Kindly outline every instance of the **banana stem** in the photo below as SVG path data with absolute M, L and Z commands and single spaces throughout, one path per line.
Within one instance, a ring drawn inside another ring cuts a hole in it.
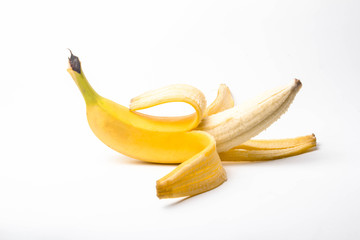
M 80 62 L 77 56 L 74 56 L 70 50 L 71 55 L 69 58 L 69 63 L 70 67 L 67 70 L 77 85 L 83 96 L 85 100 L 86 104 L 88 104 L 94 102 L 98 99 L 99 96 L 89 83 L 82 71 Z

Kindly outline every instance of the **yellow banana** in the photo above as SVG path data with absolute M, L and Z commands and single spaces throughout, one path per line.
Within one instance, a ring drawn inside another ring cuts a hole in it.
M 89 84 L 82 70 L 79 59 L 71 53 L 68 71 L 78 86 L 85 100 L 88 122 L 95 135 L 105 144 L 116 151 L 128 156 L 145 161 L 160 163 L 182 163 L 167 175 L 157 181 L 157 194 L 159 198 L 191 196 L 214 188 L 226 181 L 226 173 L 222 165 L 218 152 L 222 153 L 224 160 L 231 160 L 238 155 L 236 146 L 242 144 L 269 126 L 283 114 L 291 103 L 301 86 L 299 80 L 260 98 L 245 107 L 235 107 L 230 91 L 225 85 L 221 85 L 216 99 L 207 109 L 205 98 L 201 91 L 191 86 L 185 85 L 173 85 L 145 93 L 131 100 L 130 109 L 100 96 Z M 184 102 L 189 104 L 195 109 L 195 113 L 190 115 L 177 117 L 155 117 L 135 112 L 138 110 L 169 102 Z M 275 158 L 283 155 L 267 152 Z M 273 151 L 273 149 L 265 149 L 263 155 L 268 151 Z
M 200 131 L 188 131 L 198 125 L 205 111 L 206 101 L 201 92 L 189 86 L 180 85 L 175 88 L 159 90 L 154 97 L 145 93 L 142 97 L 134 98 L 131 105 L 131 109 L 140 109 L 162 103 L 161 96 L 171 101 L 182 101 L 188 103 L 194 107 L 196 113 L 188 116 L 180 117 L 153 117 L 131 111 L 127 108 L 113 102 L 98 95 L 90 85 L 84 75 L 79 60 L 76 56 L 72 55 L 69 59 L 70 67 L 68 71 L 78 86 L 84 97 L 86 104 L 88 122 L 92 130 L 99 139 L 111 148 L 125 155 L 145 161 L 161 163 L 182 163 L 172 172 L 157 182 L 158 196 L 161 198 L 187 196 L 203 192 L 218 186 L 226 180 L 226 174 L 216 150 L 215 141 L 211 135 Z M 143 99 L 152 100 L 151 104 L 144 103 Z

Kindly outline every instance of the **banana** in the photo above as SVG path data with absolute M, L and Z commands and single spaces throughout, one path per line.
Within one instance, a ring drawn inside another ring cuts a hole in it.
M 157 181 L 157 193 L 160 198 L 191 196 L 214 188 L 226 181 L 226 174 L 216 149 L 216 143 L 212 136 L 202 131 L 189 131 L 198 125 L 202 118 L 206 109 L 206 100 L 202 93 L 194 87 L 183 85 L 174 86 L 157 90 L 155 95 L 151 93 L 146 93 L 132 100 L 130 109 L 102 97 L 91 87 L 82 71 L 79 59 L 72 54 L 69 59 L 70 67 L 68 71 L 81 91 L 85 100 L 88 122 L 95 135 L 104 143 L 111 148 L 125 155 L 145 161 L 160 163 L 181 163 L 174 171 Z M 170 101 L 181 101 L 189 104 L 194 107 L 195 113 L 187 116 L 177 117 L 155 117 L 138 113 L 133 111 L 166 102 L 163 100 Z
M 241 107 L 235 106 L 231 93 L 226 85 L 220 85 L 217 97 L 208 108 L 205 97 L 201 91 L 189 85 L 178 84 L 147 92 L 131 99 L 129 109 L 99 95 L 91 86 L 87 80 L 82 70 L 80 60 L 70 52 L 68 71 L 80 90 L 85 100 L 88 123 L 95 135 L 105 144 L 114 150 L 130 157 L 149 162 L 160 163 L 181 163 L 174 170 L 156 182 L 157 196 L 161 198 L 167 198 L 191 196 L 210 190 L 220 185 L 227 180 L 226 172 L 222 165 L 221 161 L 234 161 L 274 159 L 301 153 L 310 148 L 308 138 L 293 140 L 276 140 L 270 141 L 250 139 L 275 122 L 288 108 L 301 86 L 301 82 L 297 80 L 286 86 L 264 95 Z M 136 111 L 169 102 L 183 102 L 192 106 L 196 112 L 190 115 L 175 117 L 157 117 L 143 114 Z

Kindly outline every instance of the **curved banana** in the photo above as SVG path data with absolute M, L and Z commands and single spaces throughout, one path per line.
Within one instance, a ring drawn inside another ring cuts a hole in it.
M 145 161 L 160 163 L 182 163 L 167 175 L 157 181 L 157 194 L 159 198 L 164 198 L 190 196 L 204 192 L 214 188 L 226 181 L 226 173 L 222 165 L 218 152 L 223 159 L 232 161 L 236 158 L 243 160 L 247 158 L 238 153 L 240 148 L 244 151 L 255 151 L 245 148 L 255 142 L 245 142 L 275 122 L 288 108 L 301 86 L 300 80 L 296 80 L 289 85 L 263 96 L 244 107 L 234 107 L 234 102 L 229 89 L 224 84 L 219 87 L 217 99 L 206 109 L 206 99 L 200 90 L 188 85 L 173 85 L 145 93 L 131 100 L 130 109 L 102 97 L 91 87 L 82 71 L 79 59 L 71 53 L 68 71 L 78 86 L 85 100 L 88 122 L 95 135 L 105 144 L 116 151 L 128 156 Z M 196 112 L 187 116 L 173 117 L 157 117 L 135 112 L 138 110 L 169 102 L 183 102 L 191 105 Z M 250 154 L 251 158 L 259 159 L 258 155 L 267 155 L 274 159 L 284 156 L 284 153 L 267 152 L 277 150 L 264 148 L 261 154 Z M 302 152 L 298 150 L 294 154 Z M 261 145 L 261 141 L 256 143 Z
M 201 131 L 188 131 L 198 125 L 204 113 L 206 105 L 205 98 L 199 90 L 189 86 L 179 85 L 175 88 L 157 90 L 155 97 L 147 94 L 134 98 L 131 105 L 131 109 L 140 109 L 156 105 L 163 102 L 162 98 L 172 101 L 182 101 L 188 103 L 194 107 L 196 113 L 188 116 L 178 117 L 155 117 L 134 112 L 97 94 L 88 82 L 83 73 L 79 59 L 72 54 L 69 59 L 70 67 L 68 71 L 78 86 L 84 97 L 86 104 L 88 122 L 93 132 L 101 141 L 114 150 L 131 157 L 150 162 L 165 163 L 182 163 L 172 172 L 157 182 L 157 190 L 159 198 L 187 196 L 203 192 L 218 186 L 226 180 L 226 175 L 215 147 L 215 141 L 211 135 Z

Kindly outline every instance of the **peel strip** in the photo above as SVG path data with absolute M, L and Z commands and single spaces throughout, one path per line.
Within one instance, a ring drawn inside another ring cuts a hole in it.
M 309 141 L 287 148 L 277 149 L 255 150 L 236 148 L 219 154 L 222 161 L 239 161 L 237 162 L 246 161 L 260 161 L 273 160 L 293 156 L 301 154 L 306 152 L 312 148 L 316 146 L 316 141 Z
M 303 144 L 307 142 L 312 142 L 316 144 L 316 138 L 314 134 L 310 135 L 302 136 L 299 137 L 293 138 L 280 139 L 266 140 L 249 140 L 246 142 L 234 148 L 236 149 L 240 149 L 257 150 L 266 150 L 281 149 L 294 147 Z
M 162 125 L 161 131 L 188 131 L 193 129 L 199 124 L 203 117 L 206 110 L 206 101 L 205 97 L 201 91 L 196 88 L 189 85 L 181 84 L 177 84 L 168 86 L 158 89 L 146 92 L 130 100 L 130 110 L 133 111 L 150 108 L 151 107 L 166 103 L 175 102 L 181 102 L 186 103 L 190 105 L 195 109 L 195 113 L 190 115 L 185 116 L 173 117 L 159 117 L 142 114 L 137 112 L 140 116 L 148 118 L 154 121 L 160 121 Z

